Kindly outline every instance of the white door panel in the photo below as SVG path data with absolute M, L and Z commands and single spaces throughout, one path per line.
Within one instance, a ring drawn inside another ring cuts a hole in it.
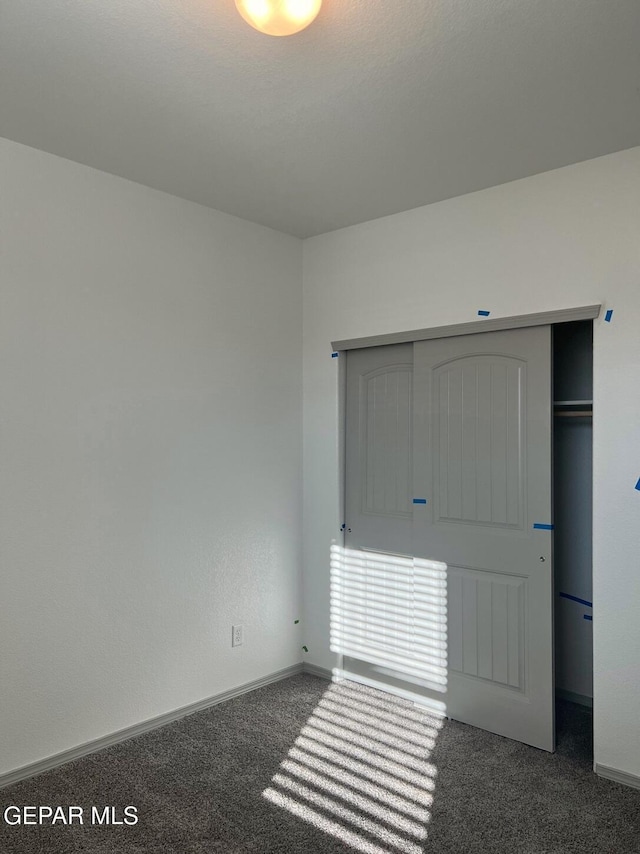
M 551 530 L 534 526 L 551 524 L 551 327 L 536 327 L 415 343 L 414 350 L 414 485 L 426 495 L 429 502 L 414 513 L 412 548 L 417 557 L 445 561 L 448 567 L 447 607 L 448 661 L 447 705 L 449 716 L 548 750 L 554 750 Z
M 448 716 L 553 751 L 552 588 L 551 531 L 543 526 L 551 524 L 551 327 L 537 327 L 350 351 L 347 360 L 346 511 L 346 554 L 360 550 L 407 555 L 417 564 L 432 561 L 447 563 L 446 583 L 432 609 L 447 614 L 443 624 L 408 600 L 405 612 L 387 599 L 396 582 L 392 562 L 381 573 L 359 566 L 357 582 L 363 597 L 368 583 L 369 597 L 358 602 L 358 587 L 349 590 L 349 607 L 362 609 L 351 628 L 352 642 L 344 652 L 358 659 L 361 672 L 380 627 L 379 648 L 368 661 L 375 678 L 386 661 L 395 680 L 404 677 L 428 699 L 446 702 Z M 446 663 L 444 684 L 417 678 L 422 668 L 442 663 Z M 354 648 L 353 626 L 369 614 L 367 642 Z M 401 587 L 411 599 L 412 571 L 404 567 Z M 386 621 L 394 605 L 396 622 L 390 631 Z M 403 619 L 411 614 L 412 632 Z
M 347 421 L 346 454 L 347 483 L 354 485 L 346 493 L 346 516 L 352 529 L 358 531 L 358 542 L 364 547 L 390 552 L 410 554 L 413 512 L 412 497 L 413 455 L 412 433 L 413 425 L 413 344 L 403 344 L 349 352 L 347 360 Z

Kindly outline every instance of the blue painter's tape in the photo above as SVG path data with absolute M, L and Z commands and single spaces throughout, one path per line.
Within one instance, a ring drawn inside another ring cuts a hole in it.
M 552 524 L 540 523 L 534 523 L 533 525 L 533 529 L 546 530 L 554 530 L 554 525 Z
M 584 614 L 583 617 L 583 619 L 590 621 L 592 621 L 592 616 L 590 615 Z
M 488 316 L 490 315 L 490 311 L 486 310 L 478 310 L 478 315 L 481 316 Z
M 613 311 L 612 309 L 608 309 L 605 314 L 605 318 L 604 318 L 606 322 L 611 322 Z
M 413 500 L 413 504 L 419 504 L 426 505 L 427 503 L 427 499 L 423 498 L 414 498 Z
M 636 484 L 635 487 L 636 490 L 640 491 L 640 479 L 639 479 Z
M 592 608 L 592 603 L 584 599 L 568 594 L 560 592 L 559 596 L 579 603 Z
M 338 352 L 332 352 L 331 357 L 334 358 L 338 358 L 339 354 Z

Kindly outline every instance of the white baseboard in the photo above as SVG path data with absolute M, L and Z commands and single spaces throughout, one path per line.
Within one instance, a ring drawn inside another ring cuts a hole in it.
M 323 668 L 319 666 L 304 662 L 302 666 L 302 671 L 305 673 L 329 680 L 332 680 L 332 671 L 328 669 Z
M 640 789 L 640 777 L 635 775 L 595 763 L 594 766 L 594 770 L 597 775 L 610 780 L 636 789 Z
M 103 749 L 167 725 L 187 716 L 278 681 L 285 679 L 303 672 L 303 664 L 297 664 L 207 698 L 107 735 L 0 775 L 0 789 Z
M 411 702 L 416 706 L 427 711 L 428 713 L 442 718 L 446 717 L 446 707 L 444 703 L 437 701 L 418 693 L 386 682 L 373 679 L 360 674 L 337 668 L 333 671 L 333 675 L 339 680 L 343 679 L 368 686 L 388 694 L 396 696 Z
M 558 699 L 566 700 L 589 708 L 593 708 L 593 697 L 591 697 L 563 689 L 557 688 L 555 693 Z

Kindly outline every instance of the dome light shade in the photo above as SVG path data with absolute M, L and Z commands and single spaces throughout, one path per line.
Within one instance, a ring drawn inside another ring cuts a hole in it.
M 235 0 L 236 6 L 241 16 L 255 29 L 263 33 L 274 36 L 282 36 L 291 35 L 304 29 L 315 19 L 320 9 L 322 0 Z

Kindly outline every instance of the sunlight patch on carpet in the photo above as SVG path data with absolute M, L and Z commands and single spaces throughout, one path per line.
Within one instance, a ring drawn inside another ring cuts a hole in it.
M 271 803 L 364 854 L 389 854 L 421 854 L 426 837 L 438 769 L 430 758 L 438 733 L 444 722 L 442 718 L 417 708 L 410 702 L 349 681 L 331 683 L 262 796 Z

